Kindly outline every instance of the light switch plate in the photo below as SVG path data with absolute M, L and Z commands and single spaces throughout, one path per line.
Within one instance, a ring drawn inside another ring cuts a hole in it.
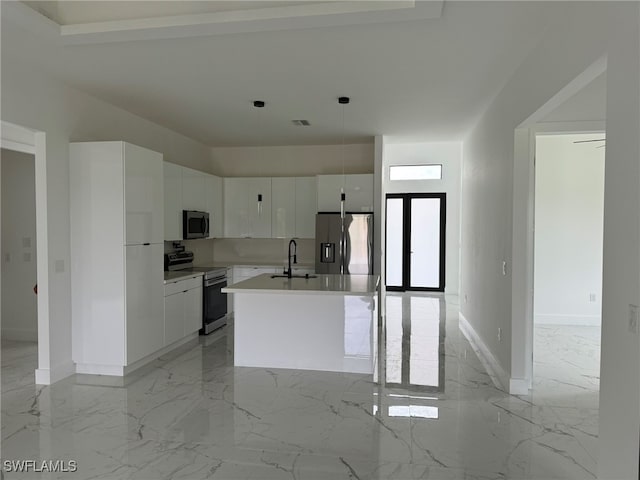
M 632 333 L 638 334 L 639 328 L 639 308 L 637 305 L 629 304 L 629 331 Z
M 65 270 L 65 265 L 64 260 L 56 260 L 55 263 L 54 268 L 56 273 L 63 273 Z

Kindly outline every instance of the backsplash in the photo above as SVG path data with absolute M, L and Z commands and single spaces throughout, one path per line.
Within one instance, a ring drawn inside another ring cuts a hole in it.
M 287 260 L 287 250 L 290 239 L 266 239 L 245 238 L 241 239 L 217 239 L 213 240 L 213 260 L 217 262 L 227 262 L 232 263 L 237 262 L 248 263 L 255 262 L 260 263 L 271 262 L 275 265 L 286 264 Z M 297 259 L 299 263 L 313 264 L 315 260 L 314 252 L 315 248 L 315 239 L 296 239 L 297 247 Z
M 213 262 L 213 244 L 214 240 L 210 239 L 198 239 L 196 240 L 183 240 L 178 243 L 184 246 L 187 251 L 192 251 L 194 254 L 194 265 L 206 265 Z M 167 253 L 174 251 L 174 242 L 168 241 L 164 241 L 164 252 Z

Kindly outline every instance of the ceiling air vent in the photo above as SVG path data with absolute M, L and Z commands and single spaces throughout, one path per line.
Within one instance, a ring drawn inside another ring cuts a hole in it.
M 310 126 L 310 122 L 307 120 L 292 120 L 292 124 L 296 126 Z

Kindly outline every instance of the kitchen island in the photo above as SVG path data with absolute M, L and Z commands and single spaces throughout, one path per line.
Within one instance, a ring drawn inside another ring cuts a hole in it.
M 224 293 L 234 293 L 234 365 L 239 366 L 298 369 L 361 373 L 372 373 L 374 366 L 374 339 L 377 325 L 379 277 L 366 275 L 319 275 L 306 278 L 284 278 L 263 274 L 222 289 Z

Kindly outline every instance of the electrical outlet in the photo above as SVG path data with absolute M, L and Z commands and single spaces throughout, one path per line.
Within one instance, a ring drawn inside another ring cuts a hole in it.
M 501 332 L 501 328 L 498 328 L 498 332 L 497 337 L 499 342 L 501 342 L 501 338 L 502 336 Z
M 506 271 L 507 265 L 506 261 L 503 261 L 502 264 L 502 273 L 504 277 L 506 275 Z
M 56 260 L 54 264 L 54 269 L 56 273 L 63 273 L 65 270 L 65 264 L 64 260 Z
M 629 304 L 629 331 L 632 333 L 638 334 L 639 330 L 639 308 L 637 305 Z
M 23 261 L 26 262 L 30 262 L 31 260 L 31 253 L 29 252 L 24 252 L 23 255 Z
M 22 240 L 22 244 L 23 248 L 31 248 L 31 238 L 29 237 L 23 237 Z
M 596 302 L 596 294 L 594 293 L 590 293 L 589 297 L 589 301 L 592 302 Z

